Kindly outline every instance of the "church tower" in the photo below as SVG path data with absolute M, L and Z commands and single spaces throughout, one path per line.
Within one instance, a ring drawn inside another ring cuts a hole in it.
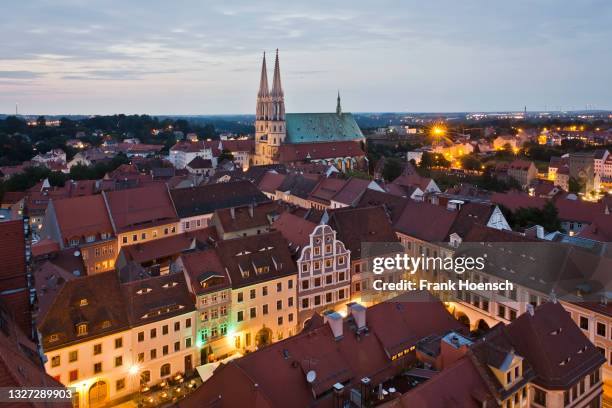
M 277 163 L 279 146 L 285 141 L 286 134 L 285 117 L 284 94 L 281 83 L 278 53 L 277 48 L 273 78 L 272 91 L 269 90 L 265 54 L 263 58 L 259 91 L 257 96 L 256 117 L 255 128 L 256 126 L 256 148 L 255 165 Z

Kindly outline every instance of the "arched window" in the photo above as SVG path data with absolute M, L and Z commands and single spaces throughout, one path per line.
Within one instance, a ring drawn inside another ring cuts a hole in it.
M 168 362 L 167 364 L 162 365 L 160 369 L 160 376 L 163 377 L 170 375 L 171 370 L 171 366 Z

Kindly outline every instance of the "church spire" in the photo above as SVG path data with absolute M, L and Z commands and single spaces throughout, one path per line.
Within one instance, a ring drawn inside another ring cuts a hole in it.
M 274 71 L 273 82 L 271 94 L 274 97 L 284 97 L 283 92 L 281 84 L 280 72 L 278 52 L 278 49 L 276 49 L 276 55 Z
M 263 59 L 261 71 L 260 87 L 259 89 L 258 96 L 259 98 L 268 96 L 269 94 L 269 90 L 267 74 L 266 62 L 265 51 L 263 54 Z
M 339 116 L 340 115 L 342 114 L 341 101 L 340 94 L 338 90 L 337 103 L 336 112 Z

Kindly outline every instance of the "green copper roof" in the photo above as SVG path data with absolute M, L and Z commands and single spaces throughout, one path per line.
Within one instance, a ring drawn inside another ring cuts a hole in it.
M 286 129 L 287 133 L 286 142 L 292 144 L 318 142 L 341 141 L 360 140 L 364 137 L 353 116 L 349 113 L 344 113 L 340 114 L 334 113 L 286 113 Z

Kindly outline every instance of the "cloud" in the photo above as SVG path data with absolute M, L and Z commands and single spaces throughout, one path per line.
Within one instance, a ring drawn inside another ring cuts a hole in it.
M 40 73 L 31 71 L 21 70 L 15 71 L 0 71 L 0 78 L 7 79 L 34 79 L 39 78 L 42 76 Z

